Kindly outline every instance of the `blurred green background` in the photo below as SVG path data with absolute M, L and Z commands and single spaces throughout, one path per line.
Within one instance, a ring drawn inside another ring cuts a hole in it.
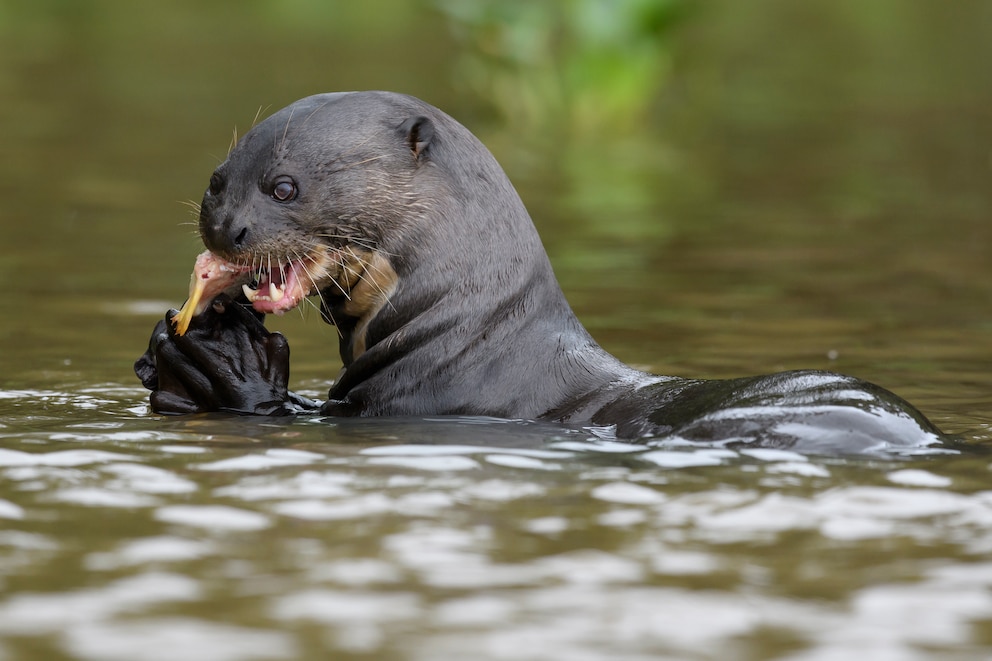
M 97 383 L 134 384 L 129 368 L 165 307 L 182 303 L 192 259 L 201 249 L 186 201 L 198 201 L 211 171 L 224 157 L 234 128 L 243 134 L 253 120 L 312 92 L 383 88 L 420 96 L 462 121 L 496 153 L 533 214 L 567 296 L 599 341 L 623 359 L 659 371 L 695 376 L 725 376 L 795 367 L 826 367 L 877 380 L 911 398 L 946 425 L 975 430 L 988 421 L 992 284 L 990 202 L 992 159 L 991 3 L 981 1 L 725 0 L 399 1 L 361 3 L 308 0 L 145 3 L 0 0 L 0 224 L 0 275 L 8 285 L 8 310 L 0 322 L 0 378 L 4 388 L 63 387 Z M 318 393 L 337 367 L 334 333 L 312 315 L 273 320 L 290 337 L 297 383 Z

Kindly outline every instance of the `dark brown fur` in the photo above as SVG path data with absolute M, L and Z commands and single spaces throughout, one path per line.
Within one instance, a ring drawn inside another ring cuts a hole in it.
M 382 92 L 319 95 L 301 100 L 260 123 L 240 141 L 214 175 L 201 207 L 200 231 L 207 248 L 228 260 L 284 262 L 306 254 L 334 256 L 311 274 L 324 318 L 338 327 L 344 371 L 319 408 L 325 415 L 378 416 L 461 414 L 524 418 L 613 427 L 620 438 L 677 437 L 692 441 L 803 447 L 811 451 L 848 452 L 936 443 L 940 433 L 912 406 L 877 386 L 836 374 L 807 371 L 723 381 L 703 381 L 648 375 L 624 365 L 597 345 L 569 308 L 526 209 L 495 159 L 467 129 L 434 107 L 411 97 Z M 267 352 L 246 353 L 239 332 L 255 344 L 273 341 L 249 315 L 213 313 L 208 319 L 194 322 L 186 342 L 165 328 L 154 337 L 150 351 L 139 363 L 157 410 L 303 410 L 308 403 L 285 392 L 286 406 L 272 408 Z M 154 372 L 179 374 L 195 383 L 217 382 L 220 367 L 236 359 L 245 361 L 235 382 L 223 388 L 189 387 L 181 380 L 154 380 Z M 276 200 L 275 188 L 281 180 L 297 187 L 292 200 Z

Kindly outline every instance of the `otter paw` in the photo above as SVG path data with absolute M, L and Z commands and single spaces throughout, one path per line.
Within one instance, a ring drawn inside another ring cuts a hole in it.
M 157 326 L 148 353 L 135 364 L 136 372 L 146 386 L 152 386 L 151 406 L 158 413 L 185 413 L 211 411 L 225 411 L 263 415 L 282 415 L 294 412 L 288 390 L 289 366 L 289 346 L 282 334 L 269 332 L 253 312 L 223 294 L 215 298 L 203 313 L 193 318 L 185 334 L 179 335 L 171 321 L 177 312 L 171 310 L 166 316 L 164 329 Z

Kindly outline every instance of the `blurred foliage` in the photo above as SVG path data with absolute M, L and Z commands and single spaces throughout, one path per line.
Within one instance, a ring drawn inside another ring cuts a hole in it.
M 546 182 L 561 190 L 559 215 L 571 226 L 559 228 L 573 237 L 576 223 L 583 224 L 582 237 L 600 244 L 597 263 L 589 262 L 588 252 L 561 245 L 563 255 L 582 254 L 583 269 L 613 269 L 623 253 L 630 254 L 624 240 L 666 236 L 670 227 L 660 220 L 656 205 L 658 181 L 665 167 L 671 166 L 669 155 L 643 140 L 650 127 L 649 110 L 672 79 L 674 35 L 690 8 L 690 0 L 483 0 L 475 2 L 435 0 L 436 7 L 447 17 L 460 49 L 454 65 L 455 83 L 478 98 L 500 118 L 506 143 L 497 139 L 489 144 L 517 171 L 547 171 L 547 167 L 526 168 L 531 150 L 553 155 L 563 167 L 560 182 Z
M 449 19 L 458 42 L 463 46 L 455 68 L 458 81 L 493 105 L 513 125 L 566 125 L 577 132 L 609 125 L 613 129 L 636 126 L 643 118 L 645 109 L 670 79 L 672 64 L 672 32 L 686 12 L 690 0 L 481 0 L 473 3 L 460 0 L 436 0 L 436 6 Z
M 987 74 L 992 3 L 986 1 L 794 0 L 390 0 L 362 4 L 340 0 L 179 0 L 166 4 L 122 3 L 117 0 L 0 0 L 0 195 L 8 249 L 0 259 L 0 274 L 14 279 L 27 262 L 71 264 L 38 281 L 38 290 L 123 287 L 113 270 L 88 268 L 93 263 L 113 263 L 127 271 L 148 268 L 147 255 L 119 250 L 121 228 L 142 217 L 141 234 L 175 257 L 151 261 L 163 271 L 162 296 L 200 244 L 180 199 L 199 198 L 205 176 L 223 156 L 234 124 L 243 132 L 256 115 L 319 91 L 379 88 L 414 94 L 446 110 L 480 136 L 502 162 L 532 212 L 566 287 L 599 292 L 674 264 L 694 245 L 705 246 L 698 280 L 733 263 L 718 251 L 758 244 L 736 262 L 753 271 L 758 262 L 795 273 L 805 261 L 788 258 L 813 236 L 825 253 L 864 251 L 868 235 L 886 236 L 885 246 L 931 233 L 934 219 L 964 219 L 975 264 L 987 262 L 992 80 Z M 739 278 L 720 286 L 761 289 L 788 281 L 778 272 L 754 284 Z M 936 261 L 905 256 L 907 270 Z M 11 248 L 26 244 L 47 252 L 41 257 Z M 64 256 L 63 245 L 87 247 Z M 43 181 L 45 194 L 26 194 Z

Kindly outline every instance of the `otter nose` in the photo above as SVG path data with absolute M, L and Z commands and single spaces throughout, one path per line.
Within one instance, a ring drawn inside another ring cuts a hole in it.
M 205 246 L 212 252 L 227 259 L 233 259 L 243 252 L 249 240 L 249 228 L 232 213 L 216 213 L 209 210 L 205 204 L 201 210 L 199 226 L 200 234 Z

